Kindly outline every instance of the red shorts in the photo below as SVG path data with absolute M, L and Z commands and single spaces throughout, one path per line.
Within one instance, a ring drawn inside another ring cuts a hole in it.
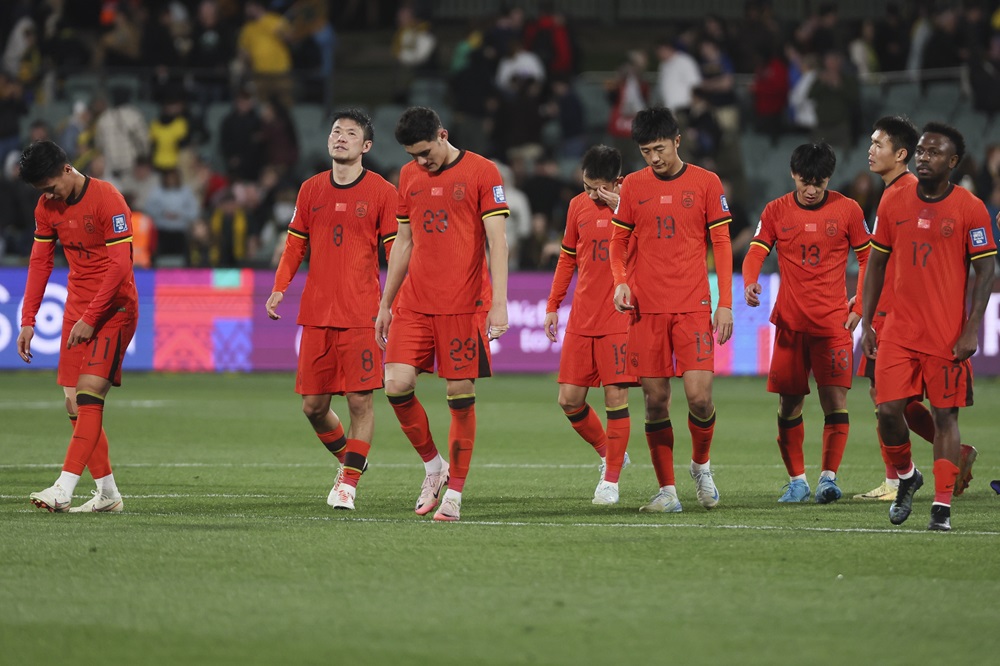
M 938 408 L 964 407 L 973 405 L 973 376 L 971 362 L 939 357 L 908 349 L 884 340 L 878 347 L 878 362 L 876 370 L 876 402 L 880 404 L 917 396 L 925 392 L 932 406 Z
M 862 353 L 860 356 L 859 364 L 856 376 L 869 378 L 874 386 L 876 361 L 869 358 Z M 884 324 L 885 320 L 885 315 L 875 317 L 872 322 L 872 327 L 876 334 L 876 341 L 878 340 L 878 336 L 881 328 Z
M 374 327 L 354 328 L 339 328 L 303 326 L 300 344 L 295 392 L 301 395 L 316 395 L 358 393 L 383 388 L 383 355 L 376 342 Z
M 629 370 L 635 377 L 665 377 L 682 376 L 686 371 L 699 370 L 714 372 L 714 335 L 712 329 L 711 313 L 707 311 L 685 313 L 655 313 L 636 316 L 631 320 L 628 333 Z
M 491 359 L 489 347 L 485 335 L 486 312 L 450 315 L 442 314 L 422 314 L 403 308 L 396 308 L 387 338 L 386 362 L 410 365 L 424 372 L 433 372 L 436 360 L 439 376 L 446 379 L 472 379 L 491 376 Z
M 66 348 L 69 335 L 76 322 L 63 319 L 62 340 L 57 371 L 57 383 L 62 387 L 76 387 L 80 375 L 95 375 L 111 381 L 113 386 L 121 386 L 122 365 L 126 351 L 136 331 L 137 319 L 134 313 L 118 312 L 109 319 L 98 325 L 89 341 L 76 345 L 71 349 Z
M 601 336 L 585 336 L 572 333 L 565 333 L 563 341 L 557 382 L 574 386 L 593 387 L 612 385 L 638 386 L 637 378 L 626 373 L 626 353 L 627 333 L 620 333 Z
M 845 329 L 831 337 L 814 335 L 780 328 L 776 328 L 767 387 L 769 392 L 787 395 L 806 395 L 810 393 L 809 374 L 811 370 L 818 386 L 834 386 L 851 388 L 853 363 L 853 339 L 851 333 Z

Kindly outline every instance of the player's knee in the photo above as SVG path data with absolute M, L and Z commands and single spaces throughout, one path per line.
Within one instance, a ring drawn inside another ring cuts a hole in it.
M 571 396 L 560 394 L 558 398 L 558 403 L 561 409 L 565 412 L 574 412 L 580 409 L 584 404 L 585 400 L 581 400 Z
M 714 404 L 710 396 L 706 395 L 693 396 L 688 400 L 689 410 L 693 415 L 700 419 L 705 419 L 710 418 L 714 410 Z
M 415 390 L 415 382 L 405 381 L 407 380 L 391 379 L 387 378 L 385 382 L 385 392 L 389 395 L 399 395 L 411 392 Z
M 315 422 L 324 419 L 329 411 L 329 405 L 318 401 L 313 401 L 305 400 L 303 402 L 302 409 L 304 414 L 310 422 Z

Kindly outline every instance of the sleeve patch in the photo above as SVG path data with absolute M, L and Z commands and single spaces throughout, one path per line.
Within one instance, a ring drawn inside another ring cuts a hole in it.
M 498 185 L 493 187 L 493 195 L 495 203 L 506 203 L 505 195 L 504 190 L 502 185 Z
M 867 219 L 866 218 L 862 218 L 863 225 L 866 233 L 871 234 L 872 232 L 869 228 L 867 223 Z
M 728 204 L 725 194 L 721 194 L 723 195 L 720 195 L 720 200 L 721 206 L 723 211 L 728 212 L 730 211 Z
M 988 240 L 985 228 L 980 227 L 970 230 L 970 239 L 973 247 L 983 247 L 988 244 Z
M 754 236 L 759 236 L 761 232 L 762 228 L 762 220 L 759 220 L 755 231 Z
M 113 215 L 112 222 L 113 232 L 117 234 L 126 232 L 128 229 L 126 218 L 124 214 Z

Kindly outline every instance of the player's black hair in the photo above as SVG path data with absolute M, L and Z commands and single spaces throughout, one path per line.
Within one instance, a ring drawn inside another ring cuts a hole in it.
M 357 108 L 350 108 L 338 111 L 334 113 L 331 121 L 331 126 L 341 119 L 350 119 L 357 123 L 363 130 L 363 137 L 365 141 L 374 141 L 374 131 L 371 118 L 362 110 Z
M 964 156 L 966 148 L 964 137 L 959 130 L 952 126 L 944 123 L 931 121 L 925 124 L 922 129 L 922 133 L 933 133 L 940 134 L 947 137 L 952 143 L 954 147 L 960 163 Z
M 904 148 L 907 152 L 904 163 L 908 163 L 913 156 L 919 136 L 917 128 L 909 118 L 902 115 L 880 117 L 873 125 L 873 131 L 882 131 L 889 137 L 892 148 L 894 152 Z
M 34 185 L 48 179 L 58 177 L 69 160 L 64 150 L 54 142 L 46 140 L 32 143 L 23 151 L 20 160 L 20 178 L 27 183 Z
M 822 142 L 818 143 L 804 144 L 797 147 L 793 152 L 790 159 L 791 172 L 799 177 L 805 184 L 818 184 L 832 176 L 836 166 L 836 156 L 834 150 L 828 143 Z
M 439 116 L 433 109 L 418 106 L 406 109 L 398 120 L 395 130 L 395 138 L 400 145 L 407 146 L 426 141 L 432 141 L 436 138 L 438 131 L 443 127 Z
M 632 138 L 635 143 L 640 146 L 646 145 L 662 139 L 673 141 L 679 134 L 679 124 L 670 109 L 662 106 L 656 106 L 639 111 L 632 123 Z
M 604 145 L 596 145 L 587 150 L 582 159 L 581 165 L 583 173 L 589 178 L 609 182 L 613 182 L 621 175 L 622 159 L 620 152 L 615 148 Z

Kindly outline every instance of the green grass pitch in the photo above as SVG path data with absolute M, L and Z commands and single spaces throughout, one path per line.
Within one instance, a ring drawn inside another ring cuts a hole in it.
M 411 511 L 424 472 L 381 393 L 376 396 L 376 439 L 354 512 L 334 512 L 325 504 L 335 467 L 303 418 L 291 375 L 126 375 L 124 387 L 112 390 L 105 415 L 115 473 L 127 505 L 121 515 L 48 514 L 33 508 L 26 497 L 55 480 L 70 433 L 52 373 L 0 374 L 0 664 L 74 663 L 135 664 L 737 664 L 994 663 L 1000 648 L 1000 502 L 987 483 L 1000 475 L 995 426 L 1000 383 L 984 378 L 976 384 L 977 406 L 961 413 L 963 439 L 981 451 L 972 487 L 953 504 L 953 533 L 925 531 L 933 492 L 930 445 L 914 440 L 915 460 L 929 478 L 907 524 L 890 526 L 887 505 L 845 499 L 831 506 L 776 504 L 786 477 L 775 445 L 777 400 L 758 378 L 719 378 L 715 386 L 718 417 L 712 460 L 723 501 L 710 513 L 698 506 L 687 471 L 690 443 L 681 386 L 674 382 L 677 479 L 683 514 L 648 515 L 636 511 L 656 489 L 642 430 L 641 393 L 632 393 L 631 467 L 622 473 L 620 506 L 592 506 L 598 459 L 560 414 L 553 377 L 504 376 L 479 382 L 477 410 L 479 433 L 460 524 L 438 524 Z M 839 480 L 846 498 L 877 485 L 883 474 L 866 387 L 859 382 L 850 396 L 852 431 Z M 445 451 L 448 420 L 442 381 L 424 376 L 417 386 L 440 447 Z M 822 417 L 814 394 L 805 409 L 809 482 L 815 488 Z M 93 485 L 86 475 L 75 493 L 81 503 Z M 603 417 L 599 389 L 590 398 Z

